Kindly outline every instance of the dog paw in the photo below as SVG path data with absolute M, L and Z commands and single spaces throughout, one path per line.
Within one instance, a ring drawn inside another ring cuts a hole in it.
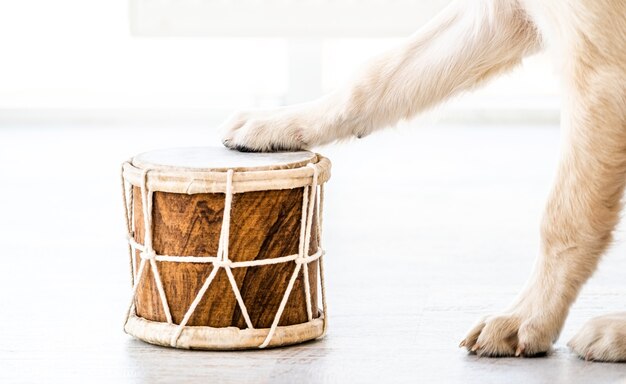
M 626 312 L 606 315 L 594 318 L 587 322 L 568 344 L 569 347 L 582 358 L 586 360 L 602 361 L 611 362 L 626 361 Z
M 286 108 L 273 111 L 263 111 L 237 113 L 220 126 L 223 133 L 222 142 L 226 147 L 246 152 L 258 152 L 291 151 L 307 148 L 310 144 L 305 136 L 306 131 L 312 127 L 307 122 L 308 118 L 304 114 L 295 113 Z
M 535 356 L 547 354 L 552 345 L 554 338 L 552 330 L 539 324 L 531 317 L 518 314 L 502 314 L 504 315 L 490 316 L 485 318 L 472 328 L 465 339 L 461 342 L 460 347 L 465 347 L 470 353 L 474 353 L 480 356 L 497 357 L 520 356 Z

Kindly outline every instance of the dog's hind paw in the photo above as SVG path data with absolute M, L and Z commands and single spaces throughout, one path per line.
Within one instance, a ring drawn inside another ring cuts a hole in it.
M 587 322 L 567 345 L 580 357 L 586 360 L 602 361 L 611 362 L 626 361 L 626 312 L 600 316 L 592 319 Z

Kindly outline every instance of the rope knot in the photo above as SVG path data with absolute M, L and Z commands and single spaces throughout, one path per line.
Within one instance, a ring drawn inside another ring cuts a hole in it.
M 227 259 L 228 260 L 217 260 L 213 262 L 213 265 L 216 267 L 231 267 L 233 263 L 231 260 Z
M 153 249 L 149 249 L 141 252 L 140 251 L 140 256 L 142 259 L 149 260 L 154 260 L 156 257 L 156 253 Z

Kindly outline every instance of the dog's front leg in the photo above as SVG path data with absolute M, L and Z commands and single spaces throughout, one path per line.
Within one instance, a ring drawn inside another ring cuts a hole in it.
M 374 59 L 349 86 L 313 102 L 271 110 L 238 113 L 223 124 L 223 143 L 230 148 L 251 151 L 291 150 L 314 146 L 350 137 L 362 137 L 377 129 L 394 124 L 438 103 L 452 95 L 474 87 L 486 79 L 515 65 L 528 53 L 534 51 L 539 46 L 536 30 L 515 0 L 468 0 L 455 2 L 401 46 Z
M 581 287 L 594 271 L 602 254 L 610 243 L 612 232 L 619 219 L 620 201 L 626 180 L 626 74 L 621 61 L 611 62 L 587 39 L 571 49 L 575 54 L 570 60 L 566 73 L 568 104 L 562 115 L 562 125 L 567 135 L 556 181 L 547 205 L 542 224 L 541 253 L 529 282 L 512 307 L 503 313 L 485 318 L 476 325 L 462 343 L 468 350 L 487 356 L 535 355 L 547 352 L 558 337 L 571 305 L 577 296 Z M 591 358 L 613 360 L 626 359 L 626 340 L 620 339 L 626 332 L 626 321 L 613 317 L 614 329 L 607 328 L 608 335 L 602 343 L 597 343 L 593 352 L 588 348 L 601 334 L 579 336 L 572 344 L 581 355 L 593 354 Z M 611 323 L 604 318 L 586 329 L 590 334 L 596 325 Z

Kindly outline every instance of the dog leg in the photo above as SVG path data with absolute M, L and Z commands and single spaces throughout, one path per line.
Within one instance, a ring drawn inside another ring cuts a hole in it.
M 374 59 L 350 86 L 312 102 L 267 111 L 245 112 L 236 114 L 221 126 L 224 132 L 223 143 L 228 147 L 248 151 L 292 150 L 319 145 L 351 137 L 362 137 L 374 131 L 411 117 L 451 96 L 472 88 L 489 78 L 510 68 L 520 62 L 521 58 L 539 47 L 539 38 L 533 25 L 515 0 L 467 0 L 454 3 L 401 46 Z
M 583 39 L 572 48 L 573 56 L 564 70 L 566 74 L 568 101 L 562 116 L 562 123 L 566 136 L 556 182 L 548 202 L 541 227 L 542 241 L 541 253 L 529 282 L 513 306 L 502 314 L 485 318 L 476 325 L 461 344 L 471 351 L 488 356 L 536 355 L 548 352 L 553 342 L 557 339 L 571 305 L 577 296 L 581 287 L 594 271 L 601 256 L 610 243 L 613 230 L 618 221 L 626 175 L 626 74 L 621 61 L 604 55 L 616 51 L 599 49 L 596 41 Z M 626 347 L 624 317 L 608 321 L 604 320 L 591 322 L 572 343 L 573 348 L 582 355 L 600 359 L 622 357 Z M 602 337 L 601 343 L 590 343 L 591 334 Z M 612 327 L 600 332 L 598 324 L 608 324 Z

